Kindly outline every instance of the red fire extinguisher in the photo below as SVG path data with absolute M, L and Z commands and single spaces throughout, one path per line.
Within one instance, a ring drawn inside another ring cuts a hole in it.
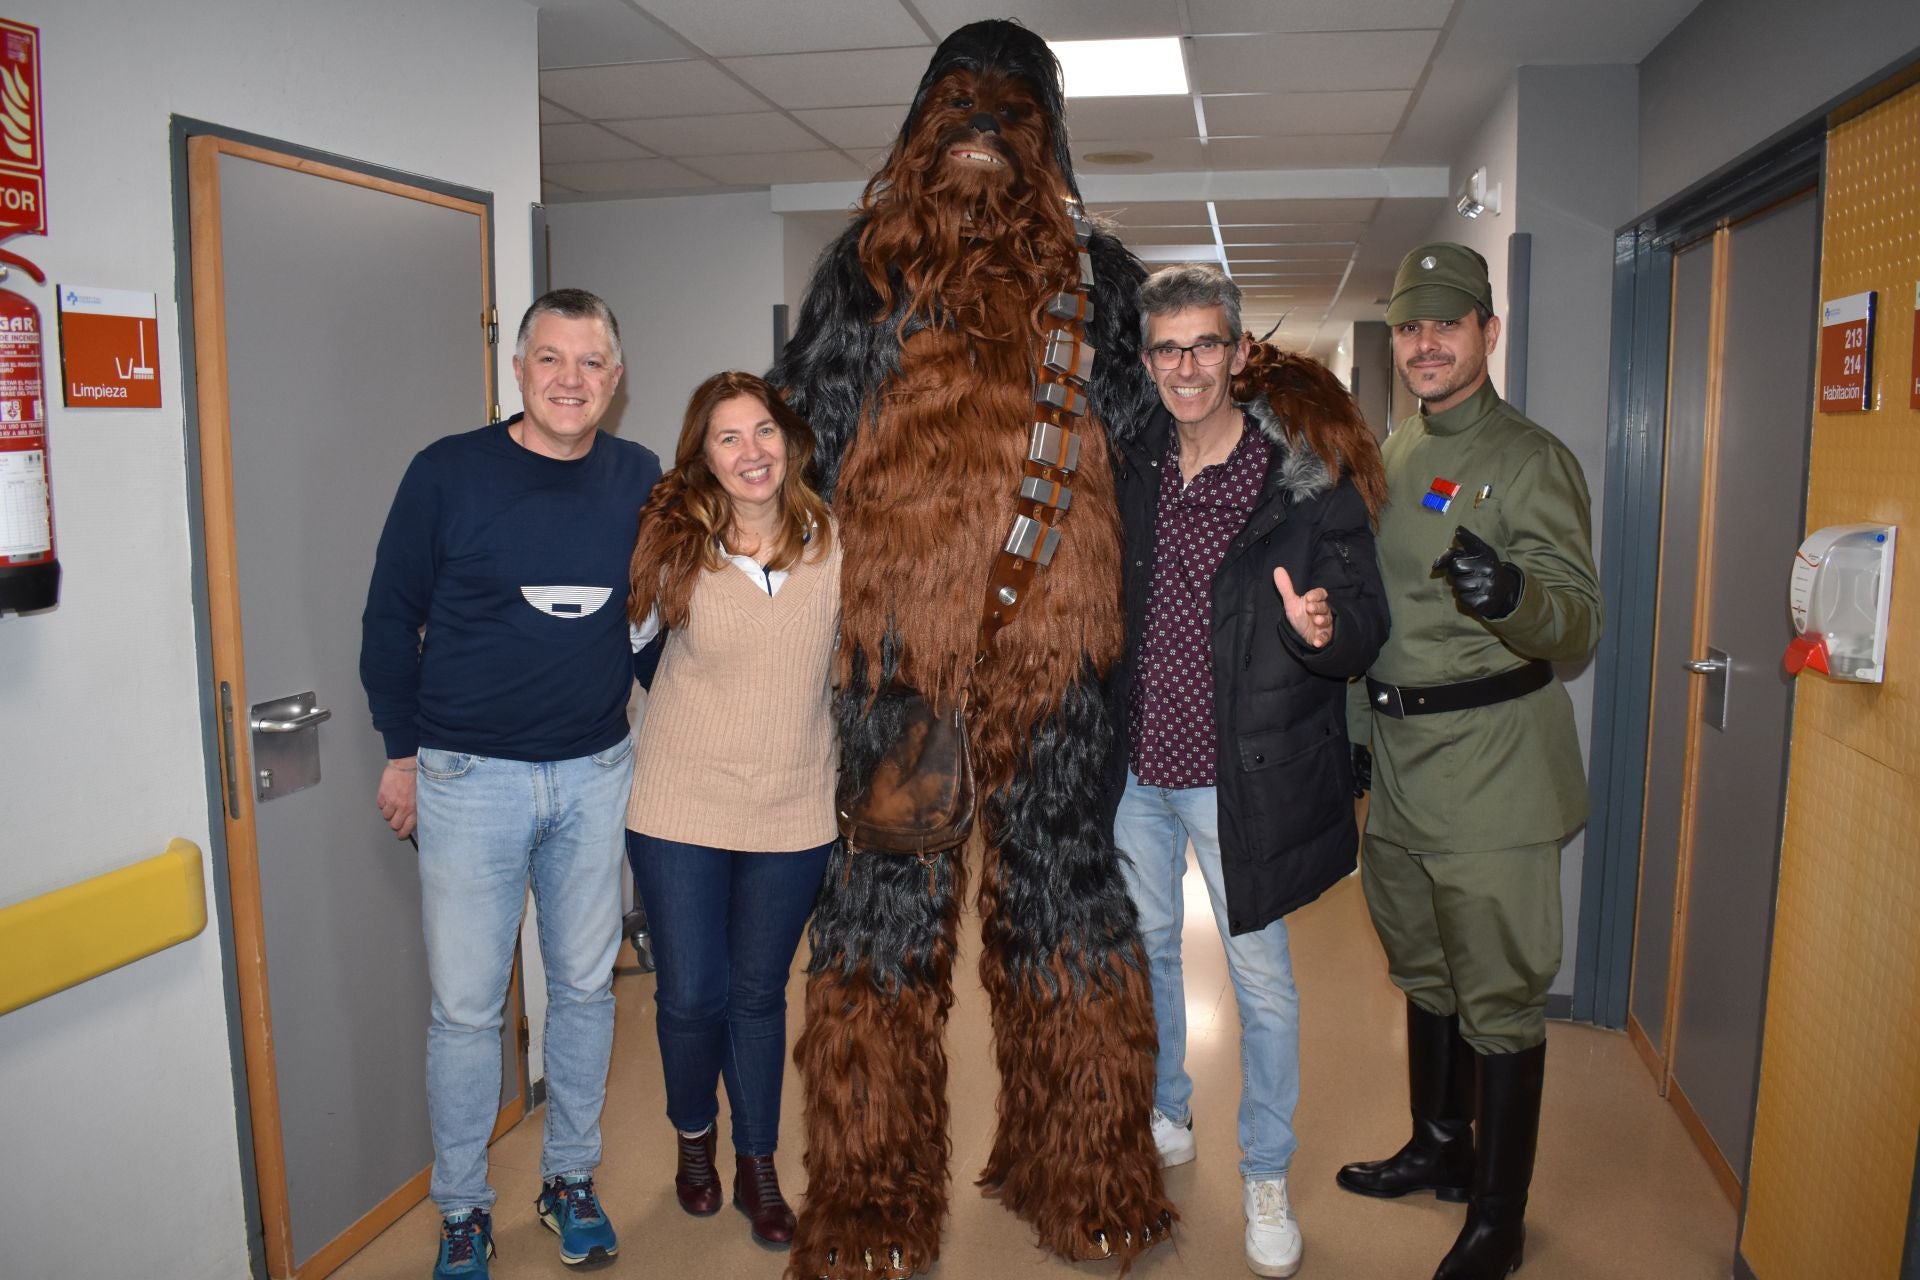
M 57 604 L 61 568 L 55 556 L 47 450 L 47 416 L 42 354 L 43 331 L 39 311 L 28 299 L 8 290 L 0 290 L 0 612 L 45 609 Z M 0 260 L 29 269 L 31 275 L 45 282 L 38 270 L 14 255 L 0 251 Z

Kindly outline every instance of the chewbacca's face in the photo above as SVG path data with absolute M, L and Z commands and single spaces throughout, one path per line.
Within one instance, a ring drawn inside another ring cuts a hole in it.
M 1052 154 L 1048 136 L 1049 124 L 1032 93 L 1019 81 L 1001 74 L 957 70 L 940 79 L 927 93 L 907 147 L 931 179 L 975 189 L 1017 191 L 1033 184 L 1035 175 L 1050 168 Z

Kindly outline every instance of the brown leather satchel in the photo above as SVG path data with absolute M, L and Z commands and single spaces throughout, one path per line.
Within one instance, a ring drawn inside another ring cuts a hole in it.
M 920 856 L 942 852 L 963 843 L 971 830 L 976 805 L 975 782 L 968 745 L 964 695 L 946 714 L 937 714 L 917 691 L 901 686 L 881 692 L 879 700 L 895 702 L 900 723 L 897 735 L 862 788 L 852 788 L 843 774 L 836 800 L 840 829 L 854 850 Z
M 1084 340 L 1084 324 L 1092 315 L 1093 268 L 1086 249 L 1092 230 L 1075 200 L 1067 202 L 1081 248 L 1079 285 L 1051 299 L 1046 313 L 1059 324 L 1040 338 L 1033 397 L 1034 421 L 1011 531 L 989 574 L 976 661 L 988 651 L 999 630 L 1014 619 L 1032 589 L 1036 572 L 1051 562 L 1060 542 L 1060 526 L 1072 499 L 1069 483 L 1078 465 L 1080 444 L 1075 419 L 1088 408 L 1084 390 L 1097 353 Z M 839 828 L 852 850 L 929 857 L 962 844 L 970 832 L 977 803 L 965 712 L 970 699 L 970 672 L 951 710 L 937 715 L 918 691 L 895 685 L 881 691 L 874 716 L 898 716 L 899 731 L 863 786 L 851 787 L 843 774 L 835 799 Z

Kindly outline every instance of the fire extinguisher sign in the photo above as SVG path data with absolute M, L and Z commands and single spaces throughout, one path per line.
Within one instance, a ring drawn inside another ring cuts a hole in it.
M 156 296 L 151 293 L 60 284 L 55 287 L 60 317 L 64 405 L 69 408 L 158 408 L 161 404 L 158 351 Z
M 46 427 L 41 368 L 41 335 L 37 310 L 17 294 L 0 290 L 0 567 L 38 562 L 49 557 L 51 550 L 51 516 L 47 482 Z
M 0 238 L 24 234 L 46 234 L 46 221 L 40 66 L 38 56 L 38 28 L 0 18 Z

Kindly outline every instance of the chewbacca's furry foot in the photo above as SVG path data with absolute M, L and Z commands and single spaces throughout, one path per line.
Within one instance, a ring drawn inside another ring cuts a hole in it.
M 906 1280 L 926 1266 L 916 1267 L 909 1265 L 906 1255 L 898 1244 L 888 1244 L 878 1251 L 871 1248 L 863 1248 L 856 1259 L 849 1250 L 847 1260 L 843 1262 L 838 1247 L 828 1247 L 822 1260 L 824 1266 L 812 1280 Z
M 914 1213 L 904 1220 L 869 1211 L 831 1223 L 802 1217 L 803 1228 L 786 1271 L 787 1280 L 903 1280 L 928 1270 L 939 1257 L 939 1233 L 929 1216 Z
M 1137 1233 L 1138 1247 L 1135 1247 L 1136 1232 L 1123 1230 L 1117 1237 L 1111 1237 L 1105 1228 L 1089 1229 L 1086 1247 L 1070 1256 L 1069 1260 L 1074 1262 L 1103 1261 L 1118 1255 L 1129 1265 L 1140 1253 L 1171 1238 L 1173 1227 L 1173 1214 L 1163 1211 L 1156 1220 L 1141 1227 Z

